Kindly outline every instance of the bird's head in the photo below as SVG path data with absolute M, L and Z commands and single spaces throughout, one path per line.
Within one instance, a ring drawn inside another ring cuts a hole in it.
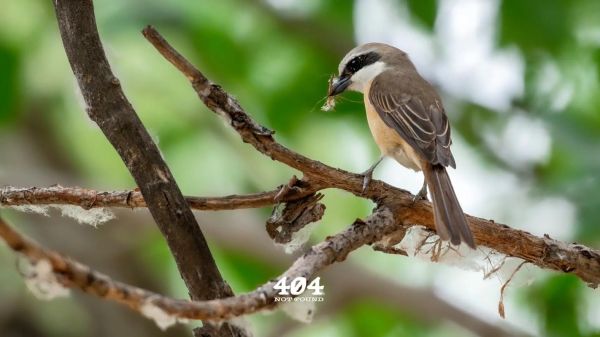
M 333 78 L 328 95 L 329 97 L 335 96 L 347 90 L 351 90 L 360 92 L 364 92 L 365 86 L 378 75 L 391 65 L 408 60 L 407 54 L 396 48 L 386 44 L 380 43 L 368 43 L 356 47 L 347 53 L 340 63 L 338 70 L 338 77 Z

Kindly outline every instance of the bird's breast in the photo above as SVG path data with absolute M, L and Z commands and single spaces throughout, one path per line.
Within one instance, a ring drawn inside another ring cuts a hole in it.
M 379 115 L 374 106 L 370 103 L 369 94 L 369 90 L 367 89 L 364 94 L 364 101 L 367 119 L 372 135 L 382 154 L 393 158 L 402 165 L 416 171 L 420 171 L 421 161 L 418 155 L 406 141 L 404 141 L 397 131 L 386 125 Z

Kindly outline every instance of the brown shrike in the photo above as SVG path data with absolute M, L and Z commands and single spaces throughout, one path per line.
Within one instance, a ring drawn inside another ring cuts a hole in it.
M 457 245 L 463 242 L 472 248 L 476 248 L 473 237 L 446 170 L 447 165 L 455 168 L 455 161 L 450 149 L 451 141 L 451 133 L 449 123 L 440 98 L 433 87 L 420 76 L 405 52 L 389 45 L 378 43 L 369 43 L 354 48 L 344 57 L 339 66 L 339 76 L 333 79 L 328 96 L 332 97 L 350 89 L 363 93 L 368 123 L 374 139 L 382 153 L 381 158 L 364 173 L 365 178 L 363 188 L 367 188 L 374 169 L 386 155 L 391 157 L 404 166 L 416 171 L 424 171 L 424 184 L 417 197 L 426 198 L 428 185 L 434 209 L 434 219 L 437 231 L 441 238 Z

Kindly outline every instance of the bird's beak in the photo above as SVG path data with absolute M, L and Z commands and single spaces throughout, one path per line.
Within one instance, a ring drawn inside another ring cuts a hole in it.
M 345 91 L 351 83 L 351 81 L 350 76 L 344 75 L 341 76 L 333 79 L 333 81 L 328 94 L 329 97 L 335 96 Z

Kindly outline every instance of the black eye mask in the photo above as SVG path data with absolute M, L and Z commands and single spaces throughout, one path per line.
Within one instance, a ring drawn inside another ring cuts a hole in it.
M 367 52 L 369 53 L 362 54 L 355 57 L 347 63 L 342 74 L 351 76 L 353 74 L 357 72 L 364 67 L 374 63 L 379 60 L 381 56 L 375 52 Z

